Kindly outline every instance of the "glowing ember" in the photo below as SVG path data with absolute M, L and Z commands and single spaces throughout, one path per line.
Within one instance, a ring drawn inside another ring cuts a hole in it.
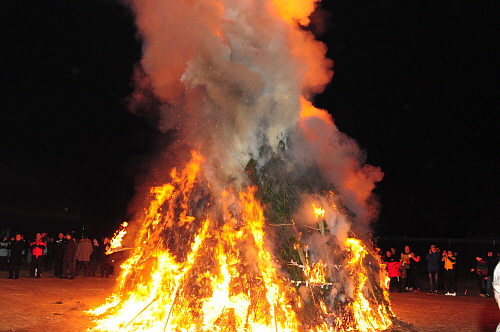
M 315 0 L 268 1 L 236 0 L 150 1 L 130 0 L 144 45 L 134 102 L 138 108 L 159 104 L 157 116 L 162 130 L 176 129 L 177 141 L 168 147 L 174 168 L 159 164 L 151 175 L 153 186 L 139 192 L 138 198 L 146 201 L 131 223 L 136 231 L 127 231 L 124 223 L 113 238 L 111 251 L 129 247 L 128 258 L 123 262 L 115 293 L 102 306 L 91 311 L 97 318 L 93 331 L 258 332 L 380 331 L 389 328 L 393 316 L 386 291 L 387 279 L 378 258 L 370 254 L 360 239 L 369 229 L 365 226 L 377 215 L 369 195 L 383 175 L 379 169 L 364 164 L 363 154 L 352 140 L 338 132 L 329 114 L 313 106 L 310 100 L 313 94 L 320 92 L 331 77 L 331 62 L 325 59 L 326 48 L 305 28 L 315 7 Z M 145 100 L 148 88 L 156 100 Z

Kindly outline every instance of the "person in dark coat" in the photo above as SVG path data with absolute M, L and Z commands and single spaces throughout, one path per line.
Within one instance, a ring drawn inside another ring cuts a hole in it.
M 429 293 L 438 294 L 438 277 L 440 269 L 441 258 L 439 250 L 437 249 L 435 245 L 431 245 L 429 251 L 426 256 L 427 264 L 428 276 L 429 274 L 430 289 Z
M 101 267 L 102 272 L 103 270 L 103 265 L 105 257 L 104 250 L 105 250 L 103 244 L 100 243 L 97 239 L 93 239 L 93 250 L 90 259 L 90 276 L 96 276 L 96 272 L 98 267 Z M 104 276 L 104 273 L 102 273 L 102 276 Z
M 488 250 L 486 259 L 488 267 L 487 285 L 486 289 L 488 297 L 493 297 L 494 295 L 493 287 L 492 280 L 493 282 L 494 271 L 496 267 L 499 262 L 499 257 L 495 254 L 494 256 L 494 250 L 493 249 L 489 250 Z
M 22 264 L 24 251 L 26 246 L 21 234 L 16 234 L 14 242 L 12 241 L 9 247 L 10 251 L 9 272 L 9 279 L 18 279 L 20 270 Z
M 59 233 L 58 238 L 54 243 L 55 243 L 54 250 L 54 278 L 61 278 L 63 275 L 63 270 L 64 248 L 67 241 L 64 234 L 63 233 Z
M 76 271 L 75 272 L 76 248 L 76 243 L 69 232 L 66 236 L 66 242 L 64 246 L 63 269 L 63 273 L 61 278 L 68 278 L 68 272 L 70 276 L 69 279 L 75 279 Z
M 486 284 L 488 276 L 488 265 L 486 260 L 481 256 L 484 256 L 480 254 L 476 255 L 476 262 L 477 260 L 476 268 L 472 268 L 470 272 L 476 272 L 479 291 L 481 297 L 488 297 L 487 291 L 486 288 Z

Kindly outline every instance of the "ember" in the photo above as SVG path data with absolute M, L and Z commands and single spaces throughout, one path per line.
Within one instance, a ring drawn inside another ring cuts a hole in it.
M 363 155 L 355 143 L 337 130 L 328 112 L 315 108 L 309 100 L 313 93 L 319 93 L 331 77 L 330 62 L 324 58 L 325 48 L 305 28 L 316 1 L 144 1 L 137 0 L 132 2 L 144 42 L 143 81 L 138 81 L 136 100 L 144 100 L 143 90 L 148 84 L 161 103 L 162 130 L 169 121 L 178 129 L 179 141 L 171 146 L 171 151 L 191 151 L 188 157 L 180 153 L 165 183 L 153 186 L 148 190 L 149 202 L 131 223 L 138 229 L 130 236 L 124 224 L 111 242 L 122 248 L 125 241 L 131 248 L 129 258 L 122 264 L 116 292 L 104 305 L 91 311 L 97 317 L 95 331 L 380 331 L 391 327 L 393 317 L 386 289 L 387 279 L 378 259 L 363 245 L 368 223 L 376 214 L 372 204 L 368 204 L 374 184 L 384 176 L 379 169 L 364 164 Z

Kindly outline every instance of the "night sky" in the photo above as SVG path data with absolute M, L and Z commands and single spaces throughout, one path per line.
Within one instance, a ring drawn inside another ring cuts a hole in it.
M 315 99 L 316 106 L 329 110 L 340 130 L 357 140 L 367 152 L 367 162 L 383 169 L 385 177 L 376 190 L 383 207 L 375 228 L 380 235 L 388 235 L 461 237 L 474 227 L 497 228 L 500 211 L 499 142 L 497 138 L 500 82 L 500 29 L 499 25 L 500 3 L 496 1 L 328 1 L 322 4 L 329 17 L 321 38 L 329 45 L 329 57 L 335 61 L 335 76 L 325 92 Z M 0 232 L 6 227 L 24 232 L 85 230 L 95 235 L 112 233 L 119 223 L 127 218 L 127 204 L 134 195 L 134 179 L 147 171 L 147 161 L 165 137 L 150 124 L 127 111 L 126 100 L 131 91 L 131 78 L 134 64 L 140 59 L 140 42 L 136 40 L 132 14 L 113 1 L 16 1 L 0 2 L 0 131 Z

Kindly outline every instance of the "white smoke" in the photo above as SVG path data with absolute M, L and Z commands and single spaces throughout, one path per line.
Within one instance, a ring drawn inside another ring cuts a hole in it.
M 313 34 L 300 28 L 296 22 L 292 24 L 278 18 L 269 8 L 273 3 L 269 1 L 148 1 L 137 0 L 130 3 L 136 13 L 138 30 L 143 41 L 143 55 L 141 65 L 151 83 L 154 92 L 163 104 L 160 125 L 162 129 L 181 128 L 183 140 L 212 160 L 206 163 L 214 168 L 206 172 L 222 179 L 232 177 L 243 183 L 245 178 L 244 167 L 250 158 L 259 159 L 259 148 L 266 142 L 275 150 L 280 141 L 286 143 L 286 138 L 297 123 L 300 110 L 299 96 L 303 95 L 307 97 L 316 92 L 320 92 L 331 78 L 331 61 L 325 59 L 326 46 L 314 40 Z

